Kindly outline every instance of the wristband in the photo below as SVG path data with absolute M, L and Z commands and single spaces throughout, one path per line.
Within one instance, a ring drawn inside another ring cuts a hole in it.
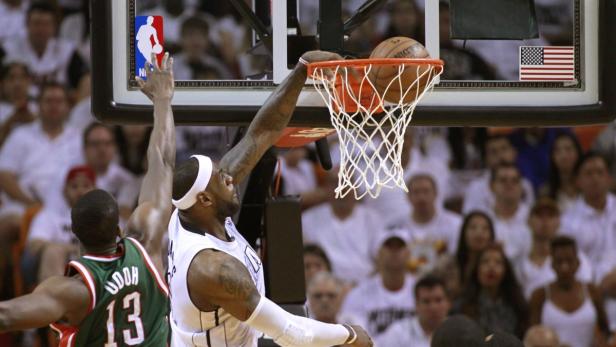
M 356 332 L 351 326 L 347 324 L 343 324 L 346 328 L 350 330 L 351 334 L 350 333 L 349 337 L 345 343 L 346 344 L 352 344 L 356 341 L 358 336 Z
M 298 61 L 300 63 L 304 65 L 304 66 L 308 66 L 309 62 L 302 57 L 300 57 Z

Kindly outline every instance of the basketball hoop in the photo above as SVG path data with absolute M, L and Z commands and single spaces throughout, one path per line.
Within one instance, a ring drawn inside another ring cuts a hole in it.
M 340 142 L 340 170 L 338 174 L 338 186 L 335 191 L 337 198 L 343 198 L 352 191 L 357 200 L 366 195 L 376 198 L 380 193 L 382 187 L 392 188 L 396 186 L 407 192 L 402 164 L 402 151 L 405 132 L 410 123 L 414 109 L 421 98 L 434 86 L 435 78 L 443 72 L 443 61 L 435 59 L 391 58 L 328 61 L 308 64 L 308 76 L 315 80 L 315 87 L 325 102 L 331 115 L 331 121 L 337 132 Z M 374 73 L 386 68 L 392 74 L 375 80 Z M 382 79 L 386 79 L 386 83 L 379 83 Z

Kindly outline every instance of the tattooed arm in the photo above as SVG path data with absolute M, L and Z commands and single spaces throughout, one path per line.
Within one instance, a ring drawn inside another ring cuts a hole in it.
M 274 145 L 289 122 L 295 108 L 297 100 L 307 78 L 307 69 L 304 64 L 298 63 L 295 68 L 289 75 L 274 91 L 260 109 L 250 125 L 244 138 L 221 159 L 220 167 L 233 177 L 234 183 L 239 184 L 247 176 L 268 148 Z M 337 54 L 323 51 L 310 51 L 301 56 L 305 61 L 312 62 L 344 59 Z
M 288 346 L 301 347 L 321 347 L 346 344 L 351 346 L 364 347 L 372 346 L 371 339 L 361 327 L 324 323 L 314 320 L 290 314 L 268 299 L 261 296 L 255 286 L 251 276 L 245 266 L 233 257 L 225 253 L 207 249 L 200 252 L 193 259 L 189 268 L 187 280 L 191 301 L 202 311 L 212 311 L 220 307 L 234 317 L 244 322 L 249 326 L 273 338 L 276 343 L 284 347 Z M 179 338 L 194 339 L 194 333 L 183 337 L 180 332 Z

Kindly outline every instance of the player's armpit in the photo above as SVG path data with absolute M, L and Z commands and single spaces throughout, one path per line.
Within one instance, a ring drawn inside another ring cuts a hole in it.
M 36 288 L 33 293 L 0 303 L 0 332 L 20 330 L 43 327 L 62 319 L 67 319 L 70 324 L 76 325 L 84 319 L 88 312 L 90 305 L 90 295 L 84 283 L 78 279 L 58 276 L 47 279 Z
M 225 253 L 212 250 L 203 250 L 194 257 L 189 268 L 187 278 L 189 291 L 192 302 L 202 311 L 211 311 L 220 307 L 236 318 L 243 321 L 249 318 L 256 307 L 261 297 L 246 267 L 235 258 Z

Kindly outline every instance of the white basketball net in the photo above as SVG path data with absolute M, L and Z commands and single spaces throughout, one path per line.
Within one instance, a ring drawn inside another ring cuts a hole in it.
M 338 66 L 327 68 L 315 67 L 310 77 L 316 80 L 315 86 L 330 111 L 332 123 L 339 137 L 340 165 L 338 176 L 338 186 L 335 190 L 336 198 L 342 198 L 352 192 L 357 200 L 367 195 L 376 198 L 383 187 L 392 188 L 396 186 L 407 192 L 402 164 L 402 152 L 405 132 L 411 121 L 413 112 L 418 102 L 434 85 L 435 78 L 442 73 L 442 65 L 432 64 L 399 64 L 398 73 L 380 94 L 368 77 L 373 64 L 368 63 L 360 67 L 352 66 Z M 402 76 L 406 69 L 417 69 L 417 78 L 411 85 L 403 85 Z M 383 98 L 392 86 L 400 91 L 399 102 L 388 103 Z M 373 116 L 380 108 L 385 112 Z M 425 84 L 425 88 L 418 87 L 420 82 Z M 360 101 L 360 95 L 364 95 L 364 100 Z M 413 100 L 406 104 L 405 100 Z M 365 91 L 369 96 L 366 100 Z

